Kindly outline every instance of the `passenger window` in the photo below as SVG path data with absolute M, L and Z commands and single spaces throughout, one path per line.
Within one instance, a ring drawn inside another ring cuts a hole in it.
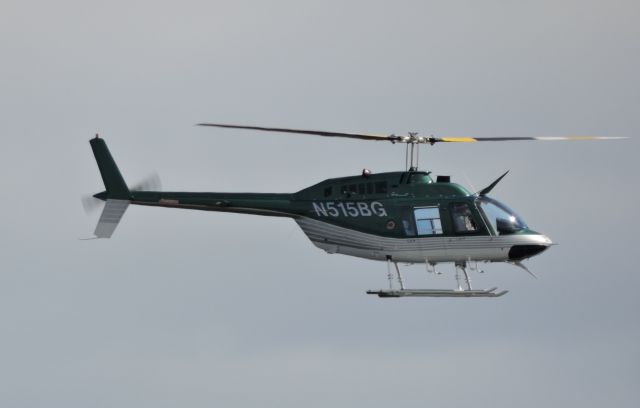
M 424 207 L 414 209 L 414 213 L 418 235 L 429 235 L 442 234 L 442 229 L 440 217 L 440 213 L 438 207 Z
M 373 194 L 374 190 L 374 188 L 373 183 L 367 183 L 366 187 L 367 189 L 367 194 Z
M 375 185 L 375 192 L 379 194 L 386 194 L 387 192 L 387 182 L 376 182 Z
M 355 184 L 353 184 L 349 186 L 349 191 L 352 193 L 357 193 L 357 185 Z
M 456 204 L 452 204 L 451 208 L 454 230 L 457 233 L 464 233 L 477 231 L 478 227 L 475 222 L 473 218 L 471 210 L 468 203 L 460 203 Z
M 347 185 L 343 185 L 342 187 L 341 185 L 341 193 L 344 194 L 348 194 L 349 190 L 348 191 L 348 187 Z
M 358 185 L 358 192 L 360 195 L 364 195 L 365 193 L 366 184 L 362 183 Z
M 332 187 L 326 187 L 324 190 L 324 197 L 330 197 L 332 194 Z

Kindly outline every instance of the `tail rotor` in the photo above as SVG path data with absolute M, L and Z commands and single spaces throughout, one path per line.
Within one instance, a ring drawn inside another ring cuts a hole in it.
M 91 196 L 84 196 L 81 200 L 86 213 L 91 213 L 97 210 L 105 201 L 102 212 L 94 233 L 96 238 L 110 238 L 125 212 L 131 200 L 131 192 L 120 172 L 104 140 L 97 135 L 90 142 L 104 185 L 106 190 Z M 153 173 L 134 186 L 133 191 L 142 191 L 159 190 L 161 183 L 157 173 Z

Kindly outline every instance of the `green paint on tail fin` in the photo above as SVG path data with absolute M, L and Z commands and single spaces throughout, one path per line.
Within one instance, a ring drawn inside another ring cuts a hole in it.
M 96 137 L 90 140 L 90 143 L 102 177 L 106 190 L 105 198 L 97 197 L 103 199 L 107 198 L 111 199 L 130 200 L 130 192 L 104 140 L 96 136 Z

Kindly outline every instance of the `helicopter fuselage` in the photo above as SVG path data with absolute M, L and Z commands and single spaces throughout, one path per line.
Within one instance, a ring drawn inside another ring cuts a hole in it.
M 359 176 L 329 179 L 293 194 L 243 193 L 207 193 L 130 191 L 130 204 L 285 217 L 293 218 L 313 244 L 329 253 L 336 253 L 374 260 L 414 263 L 466 262 L 470 261 L 517 262 L 540 253 L 551 245 L 550 239 L 532 230 L 514 213 L 496 200 L 471 193 L 460 185 L 450 182 L 448 177 L 440 177 L 434 181 L 427 172 L 406 171 L 374 174 L 366 172 Z

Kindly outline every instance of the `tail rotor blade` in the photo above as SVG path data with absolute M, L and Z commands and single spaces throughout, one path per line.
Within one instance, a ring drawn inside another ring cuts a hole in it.
M 142 180 L 130 188 L 133 190 L 140 191 L 158 191 L 162 190 L 162 185 L 161 180 L 157 172 L 153 172 L 153 173 L 149 175 Z
M 94 213 L 102 206 L 104 202 L 101 200 L 91 195 L 86 195 L 81 197 L 81 201 L 85 212 L 88 215 Z

